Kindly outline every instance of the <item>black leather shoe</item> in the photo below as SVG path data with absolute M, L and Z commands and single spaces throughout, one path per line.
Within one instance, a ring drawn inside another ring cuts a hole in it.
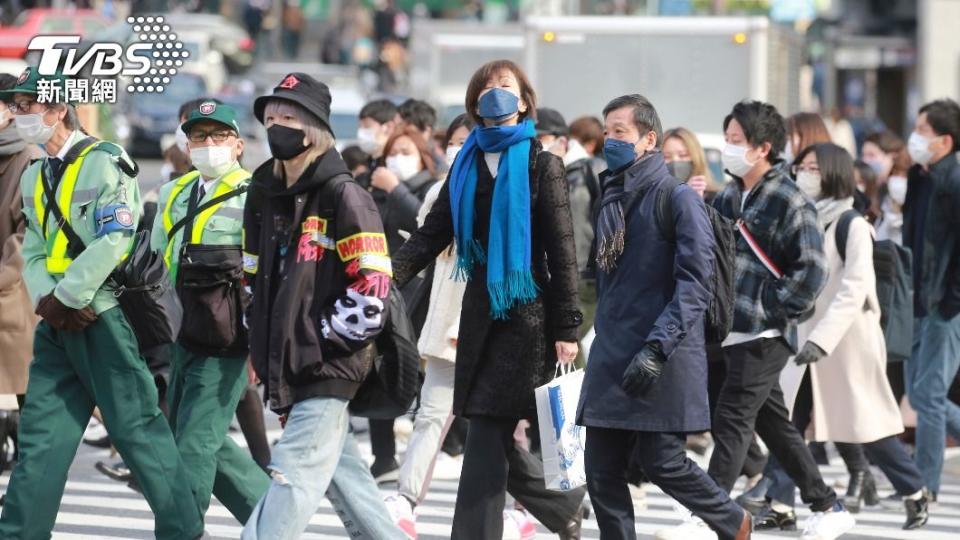
M 904 499 L 904 504 L 907 516 L 906 523 L 902 526 L 903 530 L 911 530 L 923 527 L 927 522 L 929 518 L 929 500 L 926 494 L 918 500 Z
M 96 469 L 106 476 L 114 480 L 122 482 L 129 482 L 133 477 L 132 473 L 122 460 L 114 464 L 109 464 L 102 461 L 97 462 L 95 466 Z
M 754 487 L 744 492 L 736 498 L 736 503 L 755 516 L 763 510 L 767 505 L 766 493 L 772 482 L 764 476 Z
M 847 492 L 844 498 L 844 505 L 850 513 L 854 514 L 859 513 L 863 505 L 870 506 L 874 506 L 880 503 L 875 481 L 872 475 L 869 471 L 859 471 L 851 473 Z
M 568 523 L 565 528 L 557 533 L 560 540 L 580 540 L 581 536 L 582 522 L 586 512 L 585 507 L 581 505 L 576 514 Z
M 754 515 L 754 530 L 770 530 L 795 531 L 797 528 L 797 520 L 795 512 L 792 509 L 787 512 L 777 512 L 768 505 L 758 513 Z

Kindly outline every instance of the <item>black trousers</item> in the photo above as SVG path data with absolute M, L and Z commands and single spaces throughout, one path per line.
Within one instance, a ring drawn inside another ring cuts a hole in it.
M 760 436 L 788 474 L 800 488 L 802 500 L 814 511 L 824 511 L 832 507 L 836 500 L 836 493 L 824 483 L 816 464 L 801 435 L 790 420 L 779 383 L 779 375 L 792 353 L 782 338 L 756 340 L 723 349 L 728 373 L 714 412 L 713 430 L 715 447 L 710 463 L 709 473 L 724 490 L 731 491 L 741 471 L 754 431 Z
M 713 415 L 724 382 L 726 378 L 726 366 L 723 355 L 722 349 L 719 344 L 708 344 L 706 348 L 708 363 L 708 397 L 711 413 Z M 746 459 L 742 468 L 742 474 L 748 477 L 753 477 L 763 472 L 767 459 L 754 436 L 751 440 Z
M 627 484 L 626 469 L 631 456 L 641 464 L 647 478 L 709 525 L 723 539 L 734 539 L 742 523 L 745 511 L 732 501 L 727 492 L 722 489 L 701 469 L 686 457 L 684 450 L 686 435 L 681 433 L 639 432 L 588 427 L 585 460 L 588 488 L 601 535 L 604 540 L 636 540 L 635 519 L 632 500 Z
M 542 462 L 524 449 L 517 448 L 512 437 L 519 419 L 472 416 L 470 420 L 462 470 L 456 501 L 451 540 L 485 540 L 502 537 L 505 495 L 507 491 L 552 532 L 563 530 L 578 512 L 586 491 L 585 487 L 566 492 L 546 490 Z
M 396 458 L 396 441 L 394 431 L 394 427 L 395 419 L 384 420 L 374 419 L 369 419 L 369 432 L 371 444 L 371 451 L 376 461 L 389 461 Z

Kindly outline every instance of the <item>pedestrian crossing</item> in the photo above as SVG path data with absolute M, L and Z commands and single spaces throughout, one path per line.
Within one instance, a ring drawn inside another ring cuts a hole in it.
M 111 460 L 107 451 L 82 445 L 69 477 L 53 536 L 53 540 L 110 539 L 152 539 L 153 519 L 148 506 L 141 496 L 124 485 L 103 476 L 93 468 L 97 460 Z M 922 530 L 907 532 L 899 529 L 905 517 L 902 512 L 885 511 L 881 506 L 866 508 L 857 517 L 857 528 L 844 539 L 955 540 L 960 537 L 960 478 L 948 477 L 942 488 L 938 505 L 932 510 L 930 523 Z M 457 489 L 458 460 L 446 459 L 438 464 L 436 477 L 425 502 L 418 509 L 417 526 L 420 540 L 440 540 L 449 538 Z M 633 490 L 637 519 L 637 531 L 641 538 L 651 538 L 655 531 L 679 524 L 681 519 L 673 509 L 672 500 L 655 487 L 648 486 Z M 306 540 L 322 540 L 347 538 L 341 523 L 330 505 L 325 501 L 302 538 Z M 207 515 L 206 529 L 214 539 L 239 539 L 241 528 L 224 507 L 214 500 Z M 828 483 L 846 480 L 846 473 L 841 462 L 821 468 Z M 583 539 L 596 539 L 600 537 L 596 522 L 591 519 L 584 522 Z M 753 537 L 760 540 L 793 537 L 798 537 L 799 533 L 755 533 Z M 882 475 L 878 474 L 882 496 L 891 490 Z M 358 435 L 362 451 L 369 455 L 369 444 L 364 435 Z M 541 525 L 537 539 L 556 538 Z M 5 490 L 9 477 L 9 472 L 0 477 L 0 490 Z M 804 508 L 798 508 L 798 517 L 802 522 L 810 513 Z M 279 431 L 271 431 L 270 440 L 279 438 Z M 389 486 L 383 489 L 384 496 L 392 492 Z M 243 444 L 242 437 L 234 435 L 239 444 Z

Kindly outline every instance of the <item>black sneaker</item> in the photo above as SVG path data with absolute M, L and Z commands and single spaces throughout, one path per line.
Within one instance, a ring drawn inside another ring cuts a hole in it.
M 902 528 L 905 530 L 913 530 L 923 527 L 927 522 L 929 518 L 929 500 L 925 491 L 923 497 L 917 500 L 903 499 L 907 517 L 906 521 Z
M 98 461 L 95 466 L 96 469 L 106 476 L 114 480 L 122 482 L 129 482 L 133 477 L 132 473 L 122 460 L 114 464 L 109 464 L 102 461 Z
M 370 471 L 377 483 L 380 484 L 399 480 L 399 465 L 395 458 L 391 458 L 389 462 L 385 462 L 381 460 L 376 460 L 370 468 Z
M 786 512 L 778 512 L 772 509 L 771 505 L 767 505 L 758 513 L 754 515 L 754 530 L 772 530 L 793 531 L 797 530 L 797 520 L 795 512 L 793 509 Z

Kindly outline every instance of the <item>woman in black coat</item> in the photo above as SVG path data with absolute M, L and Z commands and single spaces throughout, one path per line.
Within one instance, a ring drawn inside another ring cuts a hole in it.
M 453 525 L 453 538 L 500 538 L 502 533 L 502 514 L 509 467 L 514 466 L 516 453 L 512 435 L 519 420 L 536 418 L 534 389 L 551 379 L 557 362 L 573 362 L 577 352 L 577 330 L 583 319 L 578 308 L 578 274 L 565 172 L 561 160 L 540 148 L 529 116 L 536 109 L 535 95 L 524 73 L 513 62 L 499 61 L 482 66 L 473 76 L 466 93 L 466 108 L 478 124 L 452 166 L 450 176 L 424 224 L 393 257 L 395 280 L 402 286 L 456 240 L 459 271 L 468 281 L 462 309 L 455 378 L 454 414 L 471 418 Z M 511 477 L 511 493 L 537 516 L 544 498 L 542 481 L 538 493 L 519 489 Z M 563 529 L 544 522 L 553 530 Z

